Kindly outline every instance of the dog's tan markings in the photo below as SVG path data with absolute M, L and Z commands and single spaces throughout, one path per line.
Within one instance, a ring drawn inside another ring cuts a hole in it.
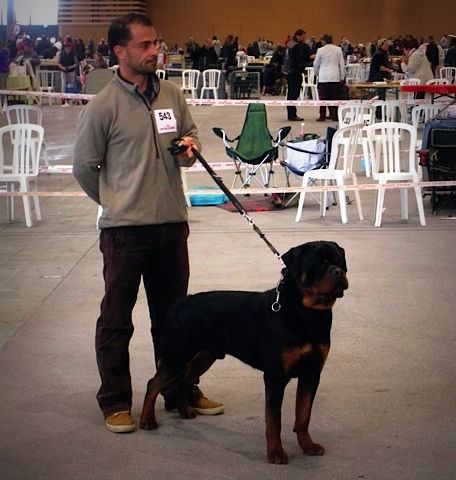
M 319 295 L 319 294 L 311 290 L 310 290 L 305 293 L 305 294 L 302 300 L 302 302 L 303 306 L 309 309 L 322 310 L 326 310 L 331 309 L 335 302 L 335 299 L 333 302 L 326 304 L 321 304 L 317 303 L 317 299 Z
M 282 354 L 282 363 L 285 373 L 288 373 L 300 360 L 304 356 L 312 353 L 313 349 L 312 345 L 309 343 L 307 343 L 302 346 L 287 350 Z

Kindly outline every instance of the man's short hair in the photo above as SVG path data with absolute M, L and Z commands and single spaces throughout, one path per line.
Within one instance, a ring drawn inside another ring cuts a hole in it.
M 324 43 L 327 44 L 331 44 L 333 43 L 333 39 L 331 34 L 324 34 L 322 37 L 322 41 L 326 42 Z
M 138 13 L 131 13 L 124 16 L 114 19 L 109 28 L 108 33 L 108 44 L 111 51 L 113 51 L 114 47 L 117 45 L 125 46 L 131 38 L 131 32 L 129 28 L 131 24 L 139 24 L 145 26 L 152 26 L 152 21 L 148 16 Z

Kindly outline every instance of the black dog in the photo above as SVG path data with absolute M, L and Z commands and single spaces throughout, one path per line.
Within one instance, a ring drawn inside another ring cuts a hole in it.
M 348 287 L 347 272 L 344 250 L 334 242 L 319 241 L 307 243 L 291 249 L 282 257 L 286 267 L 282 271 L 282 279 L 276 288 L 265 292 L 217 291 L 191 295 L 176 304 L 170 313 L 162 333 L 162 351 L 157 374 L 149 381 L 139 425 L 144 429 L 156 429 L 155 404 L 158 394 L 164 389 L 176 387 L 178 408 L 181 418 L 194 418 L 195 413 L 188 403 L 187 390 L 215 361 L 228 354 L 265 373 L 267 458 L 270 463 L 286 463 L 288 459 L 281 442 L 281 409 L 285 387 L 291 378 L 298 378 L 296 401 L 296 416 L 294 430 L 301 448 L 307 455 L 324 455 L 324 447 L 313 442 L 308 432 L 312 405 L 319 384 L 320 374 L 330 349 L 330 332 L 332 320 L 332 306 Z

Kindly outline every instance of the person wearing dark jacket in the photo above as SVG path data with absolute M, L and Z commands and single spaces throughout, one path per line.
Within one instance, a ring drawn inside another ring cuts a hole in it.
M 434 77 L 436 73 L 436 69 L 439 64 L 439 51 L 437 45 L 434 40 L 433 36 L 429 36 L 426 51 L 426 56 L 431 65 L 431 69 Z
M 446 67 L 456 67 L 456 37 L 452 37 L 451 40 L 450 47 L 447 52 L 445 58 L 444 62 Z
M 310 62 L 310 49 L 306 43 L 305 45 L 305 36 L 306 32 L 302 29 L 298 29 L 287 46 L 283 67 L 283 73 L 286 75 L 288 87 L 287 94 L 287 100 L 296 100 L 299 98 L 302 82 L 302 74 L 307 63 Z M 294 106 L 287 106 L 288 121 L 302 121 L 303 119 L 297 116 L 297 108 Z

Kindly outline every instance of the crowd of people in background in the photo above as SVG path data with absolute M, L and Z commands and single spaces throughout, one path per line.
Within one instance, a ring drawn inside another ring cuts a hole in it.
M 329 51 L 335 61 L 339 62 L 341 57 L 346 64 L 348 58 L 370 58 L 373 62 L 368 81 L 374 81 L 390 77 L 394 69 L 402 69 L 406 74 L 416 76 L 424 82 L 437 75 L 439 67 L 444 66 L 456 67 L 456 37 L 445 33 L 438 42 L 431 36 L 418 39 L 410 35 L 393 38 L 376 38 L 364 44 L 352 44 L 347 36 L 343 36 L 337 44 L 329 33 L 318 37 L 310 36 L 306 39 L 306 32 L 300 28 L 294 35 L 289 35 L 281 42 L 276 43 L 259 36 L 253 41 L 242 45 L 238 36 L 228 34 L 222 43 L 217 36 L 208 37 L 199 44 L 192 36 L 181 48 L 175 43 L 168 46 L 162 37 L 157 38 L 158 68 L 165 68 L 170 55 L 179 55 L 200 71 L 210 68 L 219 68 L 229 72 L 238 68 L 240 59 L 269 57 L 270 61 L 265 64 L 262 74 L 263 94 L 281 94 L 286 78 L 288 85 L 289 99 L 296 99 L 301 85 L 301 74 L 307 66 L 312 66 L 317 60 L 317 68 L 320 72 L 321 93 L 320 98 L 332 98 L 335 94 L 335 86 L 321 79 L 326 76 Z M 24 31 L 17 37 L 10 35 L 6 42 L 0 40 L 0 87 L 4 89 L 11 62 L 21 66 L 27 60 L 35 70 L 44 59 L 57 59 L 70 84 L 74 79 L 78 62 L 90 59 L 90 65 L 86 68 L 107 68 L 117 64 L 117 60 L 103 37 L 97 43 L 91 38 L 85 43 L 83 39 L 67 37 L 52 40 L 45 35 L 32 40 Z M 294 71 L 287 71 L 287 54 L 294 58 Z M 299 119 L 291 106 L 288 115 L 289 119 Z M 402 63 L 392 64 L 390 57 L 401 57 Z

